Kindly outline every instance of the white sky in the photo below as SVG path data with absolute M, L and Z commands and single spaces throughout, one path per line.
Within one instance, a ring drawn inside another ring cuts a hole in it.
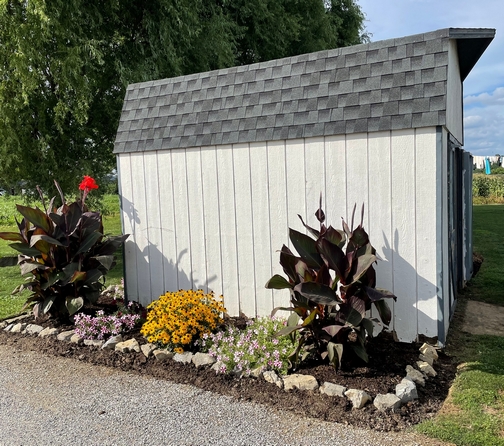
M 504 154 L 504 0 L 356 0 L 366 15 L 366 30 L 372 34 L 371 40 L 375 41 L 427 32 L 445 28 L 496 28 L 496 36 L 464 82 L 464 110 L 465 140 L 464 149 L 475 155 L 485 155 Z

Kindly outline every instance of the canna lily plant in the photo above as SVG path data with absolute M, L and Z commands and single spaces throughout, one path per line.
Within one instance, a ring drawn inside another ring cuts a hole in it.
M 311 354 L 328 359 L 335 368 L 340 367 L 344 351 L 349 348 L 359 357 L 367 362 L 366 338 L 373 335 L 373 325 L 380 322 L 377 318 L 371 319 L 367 315 L 372 306 L 376 308 L 382 323 L 387 326 L 391 320 L 391 312 L 387 303 L 388 299 L 397 299 L 390 292 L 376 288 L 376 274 L 373 266 L 377 261 L 375 248 L 370 244 L 368 235 L 362 226 L 364 206 L 360 225 L 353 229 L 355 206 L 353 211 L 351 227 L 343 219 L 343 231 L 325 226 L 325 215 L 321 207 L 322 196 L 319 207 L 315 215 L 321 226 L 318 230 L 306 225 L 300 215 L 301 222 L 314 238 L 289 228 L 290 239 L 298 254 L 294 254 L 287 246 L 283 246 L 280 252 L 280 262 L 288 279 L 276 274 L 266 284 L 266 288 L 275 289 L 289 289 L 291 294 L 291 306 L 274 308 L 272 316 L 279 310 L 286 310 L 292 313 L 285 328 L 276 335 L 292 335 L 295 331 L 299 333 L 296 349 L 291 358 L 294 366 Z
M 59 208 L 54 208 L 54 196 L 47 207 L 42 192 L 38 187 L 44 210 L 17 205 L 17 210 L 23 217 L 20 223 L 16 220 L 19 232 L 0 232 L 0 238 L 14 242 L 8 245 L 19 252 L 18 261 L 22 275 L 28 276 L 25 283 L 16 288 L 13 294 L 24 289 L 30 290 L 31 294 L 27 299 L 25 307 L 32 307 L 36 317 L 46 314 L 55 317 L 74 314 L 82 308 L 85 303 L 96 303 L 104 284 L 104 277 L 115 263 L 114 254 L 129 235 L 124 235 L 105 238 L 103 234 L 102 216 L 97 212 L 90 212 L 85 205 L 86 198 L 90 191 L 99 187 L 93 178 L 85 176 L 79 187 L 81 192 L 80 199 L 68 204 L 58 183 L 54 181 L 62 202 Z

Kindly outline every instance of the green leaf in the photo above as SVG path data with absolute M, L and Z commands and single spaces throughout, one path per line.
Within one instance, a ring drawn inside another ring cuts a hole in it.
M 324 235 L 324 238 L 341 249 L 343 249 L 344 246 L 346 242 L 346 235 L 343 231 L 339 230 L 337 230 L 331 226 L 329 226 L 326 231 Z
M 294 255 L 287 246 L 283 245 L 280 251 L 280 265 L 282 266 L 285 273 L 293 282 L 298 283 L 299 281 L 296 271 L 296 265 L 299 259 L 299 258 Z
M 269 289 L 281 289 L 290 288 L 292 289 L 294 285 L 290 283 L 283 277 L 277 274 L 276 274 L 266 283 L 265 287 Z
M 397 301 L 397 297 L 387 290 L 378 288 L 373 288 L 365 286 L 364 289 L 370 300 L 374 302 L 375 301 L 381 300 L 385 298 L 391 298 Z
M 305 327 L 310 325 L 315 319 L 318 313 L 318 309 L 317 308 L 312 311 L 311 311 L 309 316 L 303 321 L 302 326 Z
M 353 244 L 355 247 L 357 249 L 369 243 L 369 237 L 366 231 L 360 226 L 353 231 L 351 238 L 350 236 L 350 238 L 349 242 Z
M 41 309 L 43 313 L 43 314 L 47 314 L 50 310 L 56 298 L 56 296 L 54 295 L 48 297 L 43 301 Z
M 316 248 L 316 241 L 308 236 L 292 229 L 289 229 L 289 237 L 293 245 L 300 256 L 311 268 L 317 268 L 322 265 L 323 261 L 318 252 Z
M 24 275 L 29 273 L 36 269 L 45 270 L 46 270 L 50 268 L 45 265 L 37 262 L 28 261 L 26 261 L 21 264 L 20 265 L 21 275 Z
M 362 327 L 363 326 L 367 333 L 369 337 L 373 337 L 374 326 L 372 321 L 371 320 L 367 318 L 363 318 L 361 322 Z
M 293 307 L 277 307 L 273 309 L 270 315 L 270 317 L 274 317 L 274 316 L 277 312 L 278 311 L 289 311 L 291 312 L 295 310 Z
M 329 342 L 327 346 L 327 350 L 330 363 L 337 369 L 341 367 L 341 362 L 343 354 L 343 344 L 339 343 L 337 343 Z
M 312 282 L 304 282 L 295 286 L 294 290 L 300 293 L 301 295 L 317 304 L 324 305 L 335 305 L 340 303 L 338 296 L 332 288 L 326 285 L 318 283 Z
M 25 206 L 20 205 L 16 205 L 17 210 L 29 221 L 35 226 L 40 228 L 47 233 L 52 233 L 53 225 L 51 221 L 45 213 L 37 208 L 32 208 Z
M 74 314 L 82 308 L 84 304 L 84 301 L 82 297 L 67 297 L 65 303 L 67 309 L 69 313 L 69 315 L 73 315 Z
M 111 269 L 114 263 L 114 256 L 112 255 L 103 255 L 99 256 L 95 256 L 91 258 L 95 259 L 108 271 Z
M 369 360 L 368 355 L 364 346 L 363 346 L 359 343 L 351 343 L 350 345 L 356 354 L 367 363 Z
M 376 260 L 375 256 L 371 254 L 366 254 L 359 257 L 358 256 L 357 263 L 357 267 L 352 279 L 353 282 L 358 281 L 367 271 L 373 264 Z
M 22 254 L 31 257 L 35 257 L 40 255 L 41 253 L 38 249 L 30 247 L 27 243 L 12 243 L 14 244 L 9 244 L 10 247 L 16 250 Z
M 316 245 L 322 257 L 328 266 L 336 272 L 337 276 L 341 278 L 345 277 L 345 273 L 348 266 L 348 261 L 344 253 L 341 248 L 329 241 L 324 238 L 322 238 L 317 241 Z
M 97 255 L 110 255 L 114 254 L 117 250 L 124 242 L 129 236 L 129 233 L 124 235 L 111 237 L 106 240 L 97 251 Z
M 347 324 L 354 327 L 358 327 L 365 315 L 365 304 L 364 300 L 356 296 L 350 296 L 345 303 L 340 306 L 340 310 L 344 317 Z
M 81 253 L 86 252 L 91 249 L 98 240 L 99 239 L 103 236 L 101 233 L 97 232 L 93 232 L 89 234 L 88 235 L 82 243 L 75 255 L 77 255 Z
M 344 326 L 346 325 L 330 325 L 322 328 L 322 330 L 323 330 L 331 336 L 331 338 L 335 337 L 339 332 L 341 329 L 348 328 Z
M 94 269 L 87 272 L 87 277 L 85 281 L 86 286 L 87 285 L 91 285 L 98 281 L 103 275 L 103 273 L 98 269 Z
M 384 300 L 375 300 L 377 301 L 373 301 L 373 303 L 378 311 L 381 320 L 384 325 L 388 326 L 390 323 L 392 315 L 391 311 L 386 301 Z
M 276 337 L 285 336 L 290 334 L 295 331 L 300 329 L 304 327 L 302 325 L 298 325 L 296 326 L 287 326 L 283 328 L 274 335 Z
M 13 232 L 0 232 L 0 238 L 9 241 L 15 241 L 24 242 L 24 240 L 21 234 Z
M 87 277 L 87 275 L 85 271 L 75 271 L 70 279 L 69 283 L 74 283 L 80 281 L 84 281 Z
M 33 235 L 30 240 L 30 245 L 31 247 L 35 246 L 37 242 L 42 241 L 46 242 L 46 244 L 50 244 L 58 246 L 65 246 L 64 244 L 53 238 L 47 235 L 39 234 L 35 235 Z
M 287 326 L 298 326 L 299 319 L 299 315 L 294 312 L 294 313 L 291 314 L 287 320 Z

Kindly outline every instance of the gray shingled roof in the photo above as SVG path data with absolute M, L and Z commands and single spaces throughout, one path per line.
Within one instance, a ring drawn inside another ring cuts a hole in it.
M 433 126 L 446 124 L 446 107 L 448 48 L 450 39 L 457 39 L 461 78 L 465 78 L 496 34 L 494 29 L 458 29 L 450 28 L 427 33 L 297 56 L 261 63 L 136 84 L 128 86 L 116 139 L 114 153 L 119 153 L 251 142 L 255 142 Z

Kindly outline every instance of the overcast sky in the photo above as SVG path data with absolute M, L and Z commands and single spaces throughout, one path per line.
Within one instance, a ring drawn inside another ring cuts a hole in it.
M 366 15 L 366 27 L 368 32 L 372 34 L 371 40 L 375 41 L 438 30 L 444 28 L 496 28 L 496 36 L 464 82 L 464 110 L 465 140 L 464 149 L 475 155 L 485 155 L 504 154 L 504 0 L 356 0 Z

